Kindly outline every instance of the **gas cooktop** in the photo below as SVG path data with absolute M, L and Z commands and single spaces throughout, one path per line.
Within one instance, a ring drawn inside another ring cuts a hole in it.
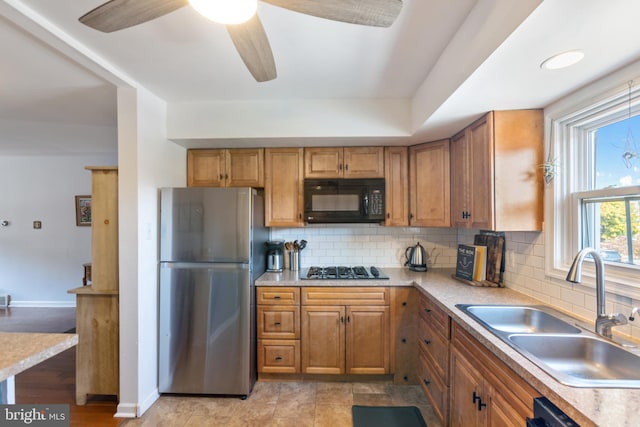
M 368 269 L 362 266 L 347 267 L 343 266 L 331 266 L 323 267 L 311 266 L 306 273 L 302 275 L 301 279 L 306 280 L 385 280 L 389 278 L 382 270 L 376 267 L 372 266 Z

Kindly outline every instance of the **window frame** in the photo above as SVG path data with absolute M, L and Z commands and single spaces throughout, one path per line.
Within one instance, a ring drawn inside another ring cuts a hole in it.
M 595 160 L 592 135 L 594 130 L 626 118 L 640 113 L 640 87 L 632 87 L 630 92 L 627 82 L 631 80 L 640 81 L 639 77 L 623 79 L 619 73 L 608 78 L 572 95 L 545 109 L 545 155 L 556 162 L 557 167 L 555 176 L 545 187 L 545 276 L 564 280 L 574 257 L 580 249 L 581 238 L 580 231 L 581 214 L 578 193 L 589 191 L 588 184 L 593 178 L 592 173 Z M 640 271 L 637 267 L 606 262 L 605 273 L 607 291 L 636 299 L 640 298 Z M 596 277 L 591 261 L 585 263 L 584 276 Z M 584 280 L 582 285 L 594 288 L 595 284 L 593 280 Z M 635 75 L 640 67 L 636 64 L 634 75 L 627 70 L 627 76 Z M 609 192 L 614 193 L 624 188 L 609 189 Z M 578 160 L 586 157 L 588 161 L 582 162 Z M 610 89 L 603 89 L 608 82 Z

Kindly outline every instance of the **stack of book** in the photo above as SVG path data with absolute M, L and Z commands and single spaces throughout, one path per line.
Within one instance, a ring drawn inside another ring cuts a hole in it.
M 505 235 L 501 232 L 481 231 L 481 233 L 475 236 L 473 244 L 459 244 L 457 254 L 456 271 L 454 277 L 466 283 L 478 286 L 489 286 L 498 287 L 502 286 L 504 269 Z

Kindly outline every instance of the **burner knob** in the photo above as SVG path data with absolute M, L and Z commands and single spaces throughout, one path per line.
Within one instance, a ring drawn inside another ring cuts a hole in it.
M 376 267 L 372 266 L 373 267 L 370 267 L 371 274 L 375 277 L 379 277 L 379 271 Z

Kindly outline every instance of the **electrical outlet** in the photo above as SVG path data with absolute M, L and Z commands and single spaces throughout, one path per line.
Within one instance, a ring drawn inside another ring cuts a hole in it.
M 33 228 L 36 229 L 41 229 L 42 227 L 42 222 L 40 221 L 33 221 Z

